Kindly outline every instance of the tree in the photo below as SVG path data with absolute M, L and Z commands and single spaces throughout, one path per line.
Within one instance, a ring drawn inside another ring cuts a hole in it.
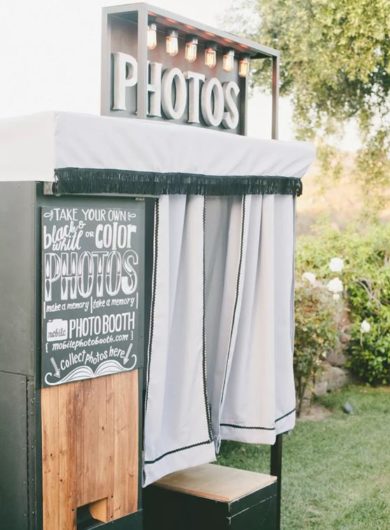
M 384 197 L 383 191 L 390 186 L 390 0 L 247 0 L 237 1 L 230 17 L 236 31 L 244 28 L 247 37 L 281 50 L 281 95 L 292 95 L 295 111 L 295 120 L 301 137 L 318 136 L 324 138 L 341 131 L 344 122 L 354 118 L 359 126 L 364 147 L 357 157 L 357 169 L 360 173 L 363 186 L 371 191 L 375 188 L 377 198 L 383 201 Z M 254 71 L 254 85 L 263 83 L 265 72 L 264 66 Z

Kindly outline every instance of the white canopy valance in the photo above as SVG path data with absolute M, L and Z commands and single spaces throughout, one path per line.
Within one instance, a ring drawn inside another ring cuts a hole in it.
M 0 181 L 41 181 L 54 182 L 56 168 L 82 168 L 128 170 L 141 172 L 174 173 L 225 176 L 259 176 L 302 177 L 313 159 L 314 150 L 312 145 L 300 142 L 285 142 L 270 140 L 261 140 L 199 128 L 147 120 L 131 120 L 78 114 L 50 112 L 19 118 L 0 121 Z

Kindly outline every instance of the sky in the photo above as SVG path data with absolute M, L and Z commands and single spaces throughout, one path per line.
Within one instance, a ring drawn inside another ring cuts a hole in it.
M 101 0 L 0 0 L 0 119 L 50 110 L 100 114 L 101 6 L 127 4 L 132 2 Z M 216 27 L 220 26 L 219 17 L 231 7 L 232 0 L 154 0 L 151 4 Z M 271 105 L 269 96 L 256 95 L 250 99 L 248 116 L 249 135 L 262 138 L 270 138 Z M 280 103 L 280 139 L 289 140 L 294 138 L 291 103 L 284 98 Z

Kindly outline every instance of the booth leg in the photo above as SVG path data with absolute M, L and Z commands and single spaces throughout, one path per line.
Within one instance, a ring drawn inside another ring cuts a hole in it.
M 277 477 L 277 496 L 276 503 L 277 501 L 276 518 L 276 530 L 280 530 L 281 526 L 281 491 L 282 469 L 282 434 L 278 434 L 276 438 L 275 444 L 271 448 L 271 469 L 270 471 L 272 475 Z

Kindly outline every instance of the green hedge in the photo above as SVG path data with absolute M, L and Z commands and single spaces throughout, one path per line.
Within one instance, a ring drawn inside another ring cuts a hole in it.
M 328 224 L 321 223 L 315 226 L 311 234 L 300 236 L 297 243 L 296 321 L 295 365 L 299 367 L 299 358 L 308 354 L 308 349 L 313 350 L 313 344 L 308 345 L 308 340 L 304 328 L 304 317 L 311 311 L 307 291 L 317 292 L 316 306 L 307 321 L 310 326 L 318 327 L 311 340 L 317 342 L 316 356 L 320 356 L 325 344 L 326 353 L 337 346 L 337 339 L 343 338 L 342 346 L 348 356 L 348 364 L 352 372 L 362 380 L 371 384 L 390 384 L 390 226 L 378 223 L 362 225 L 354 224 L 341 231 Z M 344 291 L 334 296 L 329 290 L 337 277 L 342 283 Z M 343 262 L 343 269 L 334 273 L 330 268 L 331 258 L 340 258 Z M 328 316 L 331 302 L 330 297 L 333 301 L 332 317 Z M 316 282 L 308 281 L 313 278 L 306 273 L 316 274 Z M 313 372 L 305 374 L 308 378 L 313 376 Z

